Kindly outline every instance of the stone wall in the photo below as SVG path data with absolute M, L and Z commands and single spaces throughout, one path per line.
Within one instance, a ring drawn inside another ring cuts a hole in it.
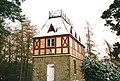
M 82 63 L 82 60 L 79 59 L 71 56 L 70 59 L 70 81 L 84 81 L 83 76 L 83 75 L 80 68 Z M 76 62 L 76 75 L 74 72 L 74 68 L 75 70 L 74 65 L 74 59 Z
M 71 56 L 51 56 L 47 57 L 34 57 L 33 60 L 33 81 L 47 81 L 47 64 L 54 64 L 55 73 L 54 78 L 55 76 L 55 80 L 53 81 L 72 81 L 76 79 L 77 80 L 82 81 L 82 76 L 80 71 L 80 67 L 81 61 L 78 59 Z M 76 60 L 76 71 L 77 69 L 76 74 L 75 76 L 74 72 L 74 65 L 73 61 Z

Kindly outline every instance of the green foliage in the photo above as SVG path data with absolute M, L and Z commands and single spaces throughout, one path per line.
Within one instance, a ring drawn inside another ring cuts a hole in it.
M 83 62 L 82 67 L 82 72 L 84 73 L 84 77 L 86 81 L 120 81 L 120 69 L 111 63 L 106 63 L 93 59 L 87 59 Z
M 23 15 L 19 14 L 23 11 L 22 10 L 20 7 L 20 1 L 18 0 L 11 0 L 13 1 L 7 0 L 1 0 L 0 5 L 0 17 L 6 19 L 7 18 L 13 21 L 14 22 L 16 20 L 22 21 L 23 17 Z
M 119 56 L 120 52 L 120 46 L 119 42 L 117 42 L 113 45 L 114 47 L 113 48 L 113 52 L 111 52 L 115 59 L 118 60 L 119 60 L 118 54 Z
M 6 34 L 4 35 L 8 34 L 6 35 L 10 34 L 10 32 L 4 28 L 4 24 L 3 23 L 5 19 L 8 19 L 14 22 L 16 21 L 14 20 L 17 20 L 21 22 L 24 20 L 24 15 L 21 15 L 22 9 L 20 7 L 22 1 L 25 1 L 23 0 L 1 0 L 0 3 L 0 34 Z
M 4 25 L 4 20 L 0 19 L 0 36 L 3 35 L 7 36 L 11 33 L 9 31 L 4 28 L 3 23 Z
M 20 67 L 16 67 L 16 66 L 20 66 L 20 62 L 19 64 L 17 63 L 18 64 L 14 63 L 10 63 L 6 61 L 5 62 L 1 64 L 0 71 L 1 78 L 0 81 L 19 81 L 19 71 Z
M 11 62 L 3 61 L 5 62 L 0 65 L 1 66 L 0 69 L 0 81 L 19 81 L 19 80 L 20 76 L 19 78 L 20 72 L 20 67 L 21 63 L 19 62 Z M 28 65 L 30 66 L 28 70 L 29 70 L 28 72 L 29 74 L 28 75 L 30 79 L 27 80 L 30 81 L 31 81 L 32 73 L 30 71 L 31 67 L 33 66 L 30 64 Z M 25 78 L 27 77 L 22 77 Z
M 116 35 L 119 36 L 120 34 L 120 0 L 114 0 L 114 1 L 109 7 L 109 9 L 105 10 L 102 14 L 101 18 L 104 19 L 105 19 L 106 23 L 105 25 L 108 26 L 110 26 L 110 29 L 114 31 L 116 31 Z M 120 60 L 120 58 L 118 58 L 118 54 L 120 54 L 120 45 L 118 41 L 117 44 L 116 42 L 113 46 L 115 47 L 113 47 L 113 51 L 111 52 L 112 56 L 116 59 L 111 58 L 113 59 L 110 60 L 117 61 L 119 62 Z M 119 65 L 120 66 L 119 64 L 116 65 Z
M 109 9 L 105 10 L 102 14 L 101 18 L 106 20 L 106 24 L 104 25 L 109 26 L 110 26 L 112 30 L 116 31 L 117 33 L 115 34 L 120 35 L 120 0 L 114 0 L 114 1 L 109 7 Z

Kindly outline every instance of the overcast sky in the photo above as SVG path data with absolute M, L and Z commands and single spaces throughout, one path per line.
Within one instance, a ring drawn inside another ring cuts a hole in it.
M 53 10 L 53 11 L 62 9 L 63 11 L 71 21 L 73 24 L 74 29 L 78 32 L 80 32 L 77 34 L 80 34 L 82 42 L 85 43 L 84 40 L 86 39 L 85 36 L 85 31 L 86 21 L 84 20 L 87 20 L 90 24 L 93 29 L 92 30 L 93 34 L 94 34 L 93 38 L 96 44 L 97 46 L 98 44 L 98 52 L 99 50 L 102 54 L 103 52 L 103 48 L 104 40 L 105 38 L 108 42 L 112 44 L 114 42 L 115 38 L 113 34 L 112 35 L 108 27 L 105 27 L 104 24 L 106 22 L 99 17 L 101 16 L 103 11 L 109 8 L 109 5 L 114 1 L 112 0 L 26 0 L 22 5 L 23 13 L 27 15 L 26 16 L 30 18 L 30 19 L 34 25 L 38 25 L 38 30 L 44 25 L 47 20 L 49 15 L 49 11 Z

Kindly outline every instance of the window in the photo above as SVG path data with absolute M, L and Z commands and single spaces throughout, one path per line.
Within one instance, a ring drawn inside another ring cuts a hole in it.
M 75 36 L 77 39 L 77 33 L 75 31 Z
M 79 40 L 81 43 L 81 39 L 79 35 Z
M 72 35 L 72 31 L 73 27 L 70 28 L 70 32 Z
M 79 51 L 80 50 L 79 45 L 78 43 L 77 45 L 77 51 Z
M 54 47 L 55 42 L 54 44 L 54 38 L 50 38 L 48 39 L 47 40 L 47 47 Z
M 52 24 L 51 24 L 49 29 L 48 32 L 48 33 L 52 31 L 55 32 L 55 30 Z
M 76 74 L 76 60 L 74 60 L 74 74 Z
M 72 46 L 75 50 L 75 42 L 76 41 L 72 40 Z

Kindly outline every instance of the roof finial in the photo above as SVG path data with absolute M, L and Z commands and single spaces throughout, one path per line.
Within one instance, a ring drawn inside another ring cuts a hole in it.
M 49 19 L 54 18 L 62 17 L 69 25 L 72 25 L 70 20 L 62 10 L 61 8 L 61 10 L 53 11 L 49 11 Z

